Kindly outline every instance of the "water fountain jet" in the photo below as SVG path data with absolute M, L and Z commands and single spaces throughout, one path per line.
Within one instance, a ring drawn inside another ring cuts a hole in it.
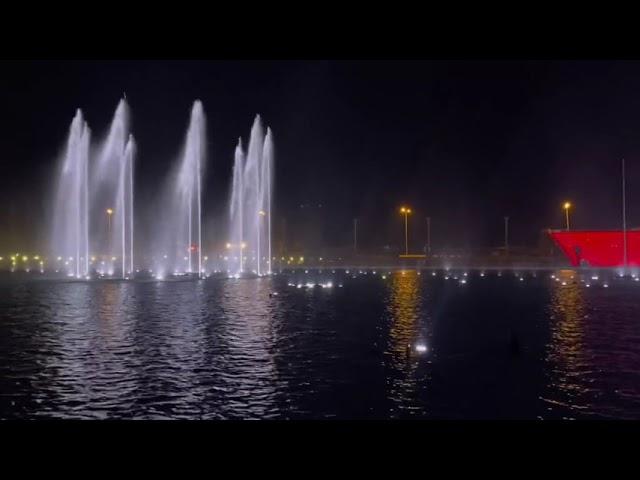
M 264 133 L 260 116 L 257 115 L 252 126 L 249 143 L 246 155 L 243 153 L 241 140 L 236 147 L 230 203 L 229 232 L 231 239 L 227 247 L 239 250 L 239 261 L 230 267 L 239 275 L 250 271 L 261 277 L 264 273 L 271 274 L 271 235 L 273 142 L 270 128 Z M 245 248 L 247 248 L 245 263 Z M 265 262 L 265 252 L 267 257 Z
M 52 243 L 51 247 L 53 252 L 65 258 L 73 257 L 73 263 L 67 270 L 67 275 L 74 275 L 77 279 L 86 276 L 89 271 L 89 206 L 88 181 L 90 130 L 83 118 L 81 110 L 78 109 L 71 125 L 65 153 L 58 179 L 58 186 L 54 206 Z

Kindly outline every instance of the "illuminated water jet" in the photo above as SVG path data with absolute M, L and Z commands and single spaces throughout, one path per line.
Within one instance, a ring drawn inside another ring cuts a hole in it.
M 89 208 L 88 185 L 89 153 L 90 131 L 87 124 L 84 120 L 80 109 L 78 109 L 71 125 L 66 148 L 58 178 L 56 195 L 54 203 L 53 230 L 51 241 L 51 250 L 64 257 L 73 256 L 76 260 L 66 270 L 66 274 L 79 278 L 88 274 L 89 268 Z
M 271 229 L 273 169 L 273 146 L 272 133 L 268 127 L 265 136 L 259 115 L 257 115 L 252 127 L 246 155 L 240 139 L 235 150 L 231 194 L 229 209 L 229 242 L 226 248 L 239 253 L 233 260 L 232 270 L 240 274 L 248 272 L 252 272 L 259 276 L 272 273 Z

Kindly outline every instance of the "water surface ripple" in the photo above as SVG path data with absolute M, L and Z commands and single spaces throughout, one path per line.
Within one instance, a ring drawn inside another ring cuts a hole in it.
M 0 418 L 139 419 L 528 418 L 640 418 L 640 283 L 628 278 L 591 279 L 571 271 L 553 272 L 491 272 L 481 277 L 479 271 L 460 272 L 349 272 L 292 272 L 261 279 L 214 279 L 179 282 L 82 282 L 6 280 L 0 281 Z

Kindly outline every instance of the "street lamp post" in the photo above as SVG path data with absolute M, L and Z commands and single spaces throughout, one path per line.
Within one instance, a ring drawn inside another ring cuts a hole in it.
M 427 228 L 427 254 L 431 255 L 431 250 L 430 231 L 430 217 L 428 217 L 426 218 Z
M 110 235 L 110 231 L 111 217 L 113 213 L 113 209 L 111 208 L 107 208 L 106 211 L 108 219 L 108 232 Z
M 357 253 L 357 219 L 358 218 L 354 219 L 354 254 Z
M 263 210 L 259 210 L 258 215 L 259 215 L 258 220 L 259 224 L 258 233 L 258 249 L 257 260 L 258 264 L 257 265 L 258 275 L 260 275 L 261 271 L 260 267 L 261 257 L 260 259 L 261 252 L 260 254 L 261 233 L 260 222 L 261 224 L 261 219 L 266 216 L 266 212 Z M 269 272 L 271 271 L 270 262 L 270 250 L 269 253 L 268 261 L 269 267 Z
M 571 206 L 570 202 L 565 202 L 563 206 L 564 210 L 565 210 L 566 220 L 566 229 L 567 231 L 570 230 L 569 213 L 569 211 L 572 205 Z
M 508 227 L 509 217 L 507 216 L 504 217 L 505 225 L 505 253 L 508 257 L 509 252 L 508 235 Z
M 405 255 L 408 255 L 408 216 L 411 212 L 411 209 L 406 207 L 401 207 L 400 212 L 400 213 L 404 215 L 405 219 Z
M 106 211 L 107 216 L 108 220 L 108 226 L 107 245 L 107 249 L 110 255 L 111 251 L 111 240 L 110 236 L 111 232 L 111 217 L 113 213 L 114 212 L 112 208 L 107 208 Z M 123 272 L 123 277 L 124 275 L 124 270 Z
M 627 236 L 626 213 L 626 195 L 625 172 L 625 162 L 622 158 L 622 200 L 623 234 L 623 265 L 626 269 L 628 260 L 627 255 Z

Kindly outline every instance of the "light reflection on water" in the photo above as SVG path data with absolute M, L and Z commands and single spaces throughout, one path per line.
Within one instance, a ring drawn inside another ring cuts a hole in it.
M 0 283 L 0 418 L 406 418 L 573 418 L 592 417 L 637 418 L 640 414 L 640 334 L 637 296 L 640 286 L 631 279 L 581 277 L 570 271 L 537 276 L 470 272 L 465 285 L 452 280 L 462 272 L 433 276 L 409 270 L 382 275 L 301 271 L 271 278 L 139 283 L 107 282 L 34 282 Z M 509 340 L 516 338 L 520 349 L 514 354 Z M 416 345 L 426 345 L 427 352 L 417 352 Z M 297 283 L 315 285 L 298 289 Z M 334 288 L 319 287 L 332 281 Z M 594 284 L 587 289 L 584 278 Z
M 638 418 L 640 414 L 640 336 L 638 319 L 637 286 L 632 279 L 601 278 L 601 286 L 606 282 L 611 288 L 586 288 L 579 277 L 571 271 L 560 271 L 555 274 L 562 280 L 552 283 L 549 310 L 550 340 L 548 344 L 546 360 L 549 381 L 548 390 L 543 397 L 550 412 L 558 411 L 566 418 L 589 416 L 604 418 Z M 592 276 L 587 276 L 586 283 Z
M 421 353 L 416 348 L 418 342 L 422 345 L 426 345 L 424 326 L 425 319 L 422 311 L 423 285 L 420 278 L 415 270 L 408 270 L 392 274 L 389 284 L 387 303 L 388 340 L 385 355 L 389 369 L 393 370 L 393 374 L 388 375 L 388 395 L 393 405 L 390 412 L 391 417 L 396 417 L 396 409 L 411 411 L 418 388 L 425 379 L 418 377 L 418 367 Z
M 278 310 L 280 297 L 269 297 L 271 283 L 268 279 L 229 281 L 222 286 L 221 297 L 221 309 L 226 321 L 218 337 L 223 363 L 219 368 L 223 384 L 217 387 L 226 393 L 226 402 L 221 405 L 220 417 L 234 418 L 238 404 L 256 418 L 269 418 L 277 416 L 279 412 L 276 399 L 277 391 L 280 384 L 274 360 L 276 319 L 274 312 Z
M 557 282 L 553 282 L 550 305 L 551 335 L 547 358 L 552 388 L 557 388 L 569 404 L 573 404 L 583 392 L 584 386 L 580 384 L 580 369 L 584 362 L 584 322 L 588 320 L 585 316 L 585 306 L 582 288 L 578 282 L 571 281 L 570 274 L 561 271 L 557 274 L 567 285 Z

